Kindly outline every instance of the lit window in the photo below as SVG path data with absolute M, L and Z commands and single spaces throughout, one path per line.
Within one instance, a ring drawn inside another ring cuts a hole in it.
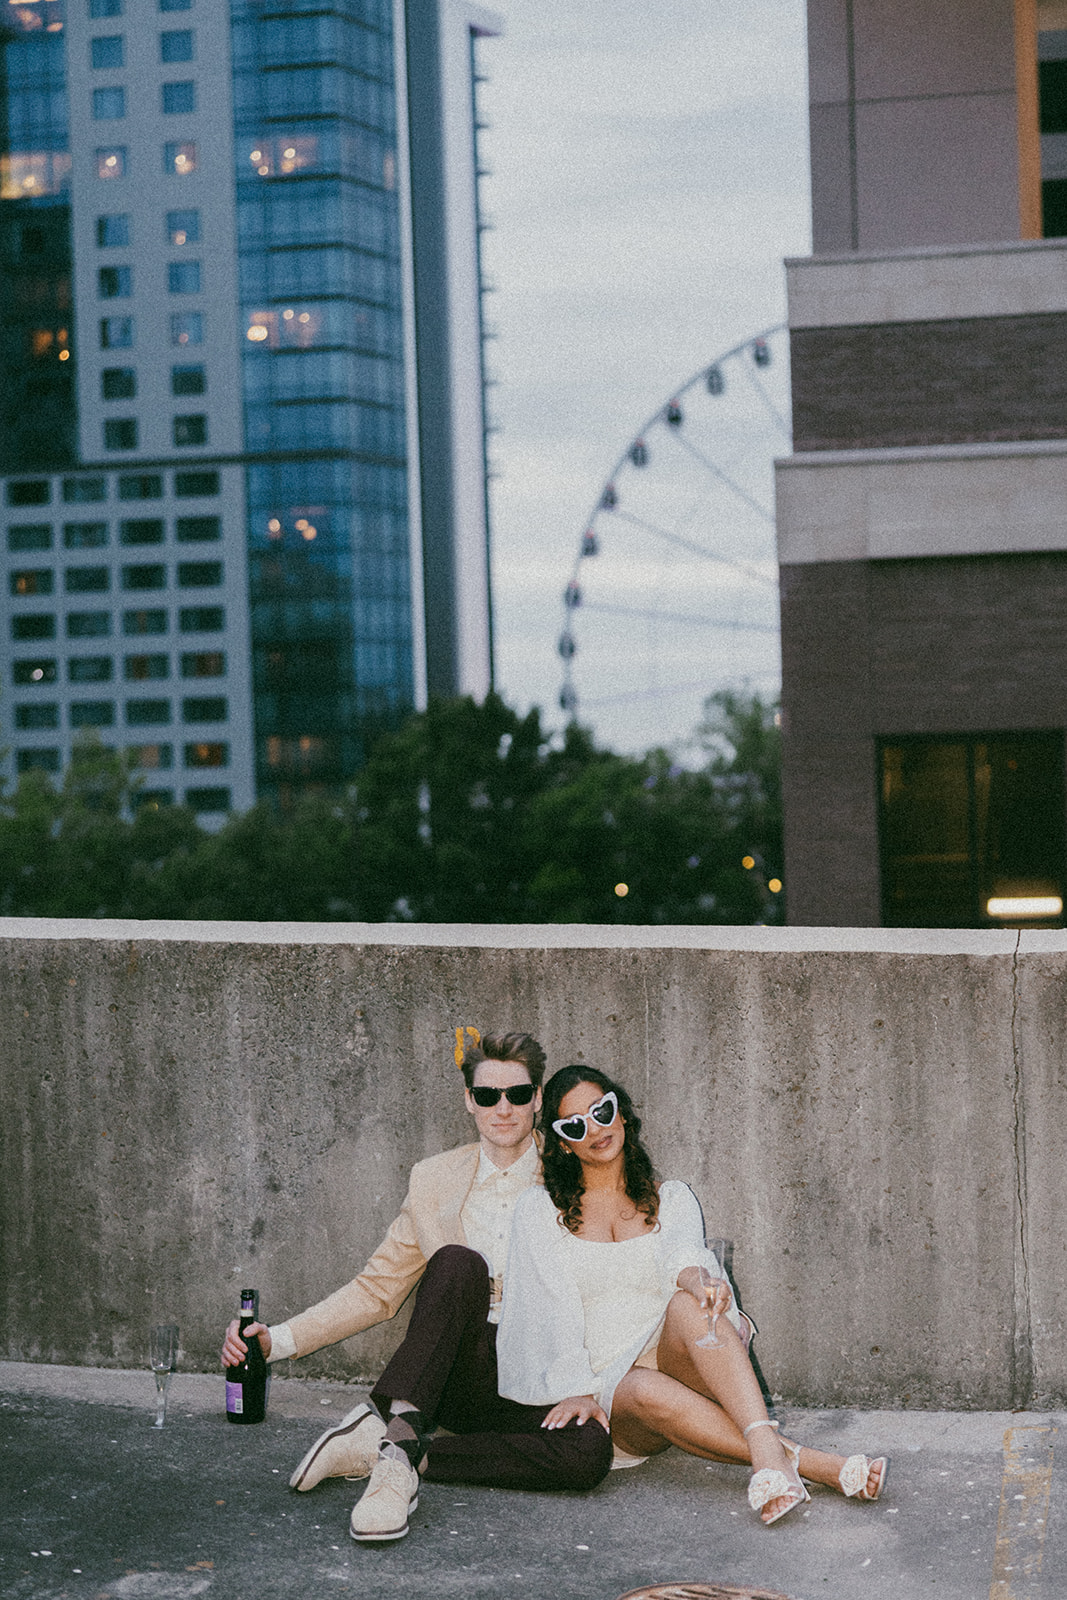
M 68 678 L 71 683 L 104 682 L 112 681 L 113 673 L 113 662 L 110 656 L 91 656 L 87 657 L 72 657 L 68 662 Z
M 100 345 L 102 349 L 128 348 L 134 346 L 134 319 L 128 316 L 103 318 L 100 323 Z
M 166 230 L 168 242 L 173 246 L 181 246 L 199 241 L 201 236 L 200 223 L 200 213 L 198 209 L 181 209 L 168 211 L 166 221 Z
M 171 336 L 171 344 L 175 346 L 197 346 L 203 343 L 203 314 L 199 312 L 173 313 L 170 320 Z
M 98 148 L 95 153 L 96 171 L 98 177 L 108 179 L 125 176 L 127 171 L 127 152 L 126 147 L 111 147 L 107 148 Z
M 71 638 L 94 638 L 111 636 L 111 617 L 108 611 L 92 611 L 90 612 L 70 612 L 66 620 L 66 635 Z
M 132 450 L 138 447 L 138 420 L 131 418 L 116 419 L 104 421 L 104 447 L 108 450 Z
M 163 635 L 168 631 L 168 615 L 165 609 L 153 608 L 140 610 L 128 610 L 123 613 L 123 633 L 127 636 Z
M 224 742 L 199 742 L 186 744 L 184 748 L 184 763 L 187 768 L 226 768 L 229 764 L 229 745 Z
M 178 582 L 180 587 L 212 587 L 221 585 L 223 578 L 223 563 L 216 561 L 207 562 L 178 562 Z
M 14 152 L 0 155 L 0 199 L 24 199 L 59 194 L 68 187 L 71 163 L 69 152 Z
M 108 545 L 109 531 L 107 522 L 72 522 L 63 524 L 63 547 L 70 549 L 99 548 Z
M 129 215 L 125 214 L 98 216 L 96 223 L 96 240 L 98 247 L 105 248 L 129 247 L 130 241 Z
M 122 86 L 109 86 L 92 90 L 92 115 L 94 120 L 116 120 L 126 116 L 125 91 Z
M 194 80 L 186 80 L 161 84 L 161 109 L 164 114 L 189 114 L 196 111 L 196 86 Z
M 59 712 L 58 705 L 54 703 L 16 705 L 15 710 L 15 728 L 21 730 L 53 729 L 59 727 Z
M 51 568 L 15 570 L 9 573 L 9 588 L 12 596 L 30 596 L 52 594 L 54 585 L 54 580 Z
M 131 368 L 108 368 L 101 371 L 101 395 L 104 400 L 131 398 L 136 395 L 136 371 Z
M 147 769 L 170 769 L 173 764 L 173 747 L 169 744 L 152 743 L 127 747 L 127 757 L 132 766 Z
M 130 266 L 110 266 L 98 268 L 98 293 L 101 298 L 114 298 L 129 297 L 132 292 L 132 270 Z
M 53 658 L 31 658 L 16 660 L 13 665 L 13 682 L 19 686 L 54 683 L 58 676 L 57 661 Z
M 208 439 L 208 427 L 206 414 L 193 414 L 173 417 L 173 441 L 175 446 L 197 446 L 206 444 Z
M 171 393 L 177 396 L 198 395 L 206 392 L 206 371 L 202 365 L 190 365 L 188 366 L 173 366 L 171 372 Z
M 164 145 L 163 165 L 165 173 L 182 176 L 192 173 L 197 167 L 197 147 L 195 142 L 169 142 Z
M 122 35 L 94 37 L 91 41 L 91 66 L 95 69 L 115 69 L 124 67 L 124 39 Z
M 168 263 L 168 289 L 170 293 L 198 293 L 201 288 L 201 263 L 197 260 L 185 260 Z
M 64 575 L 64 585 L 66 593 L 94 593 L 107 592 L 110 587 L 110 571 L 105 565 L 91 567 L 75 567 L 67 568 Z
M 226 653 L 219 651 L 210 652 L 184 653 L 181 658 L 181 673 L 183 678 L 205 678 L 226 676 Z
M 249 173 L 260 177 L 289 175 L 296 172 L 316 169 L 319 161 L 319 139 L 312 135 L 282 135 L 245 140 L 243 157 L 239 162 L 239 177 Z
M 154 680 L 163 680 L 169 678 L 169 657 L 164 653 L 129 655 L 124 659 L 124 675 L 127 680 L 135 681 Z
M 305 348 L 314 344 L 323 326 L 323 308 L 296 305 L 277 310 L 257 310 L 249 312 L 245 338 L 253 344 L 271 348 L 289 347 Z

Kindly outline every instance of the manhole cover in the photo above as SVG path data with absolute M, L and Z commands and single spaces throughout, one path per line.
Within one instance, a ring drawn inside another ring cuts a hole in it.
M 788 1596 L 776 1591 L 769 1591 L 759 1588 L 718 1584 L 676 1582 L 640 1587 L 618 1597 L 618 1600 L 789 1600 Z

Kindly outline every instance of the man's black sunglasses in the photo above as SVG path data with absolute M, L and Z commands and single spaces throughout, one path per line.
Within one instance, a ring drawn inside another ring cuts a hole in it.
M 483 1109 L 497 1106 L 503 1094 L 511 1105 L 524 1106 L 531 1103 L 535 1094 L 535 1085 L 528 1083 L 513 1085 L 505 1089 L 482 1086 L 474 1086 L 470 1092 L 475 1103 Z

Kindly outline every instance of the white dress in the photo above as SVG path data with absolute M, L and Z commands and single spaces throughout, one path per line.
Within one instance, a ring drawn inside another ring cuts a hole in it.
M 626 1241 L 592 1241 L 575 1236 L 562 1226 L 559 1213 L 543 1186 L 530 1187 L 519 1199 L 514 1212 L 497 1349 L 500 1394 L 525 1404 L 546 1406 L 571 1396 L 592 1394 L 609 1416 L 615 1388 L 640 1355 L 656 1343 L 681 1270 L 702 1264 L 720 1276 L 719 1264 L 704 1243 L 704 1224 L 698 1201 L 686 1184 L 672 1179 L 661 1184 L 658 1224 L 655 1230 Z M 735 1327 L 741 1322 L 735 1305 L 725 1314 Z

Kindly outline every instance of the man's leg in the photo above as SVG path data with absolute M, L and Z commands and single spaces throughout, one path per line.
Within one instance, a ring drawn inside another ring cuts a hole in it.
M 598 1422 L 591 1420 L 580 1426 L 574 1421 L 562 1429 L 546 1430 L 540 1426 L 551 1407 L 515 1407 L 516 1412 L 532 1413 L 529 1418 L 499 1414 L 500 1429 L 436 1437 L 429 1443 L 424 1474 L 426 1481 L 531 1490 L 590 1490 L 600 1483 L 610 1469 L 613 1453 L 610 1435 Z

